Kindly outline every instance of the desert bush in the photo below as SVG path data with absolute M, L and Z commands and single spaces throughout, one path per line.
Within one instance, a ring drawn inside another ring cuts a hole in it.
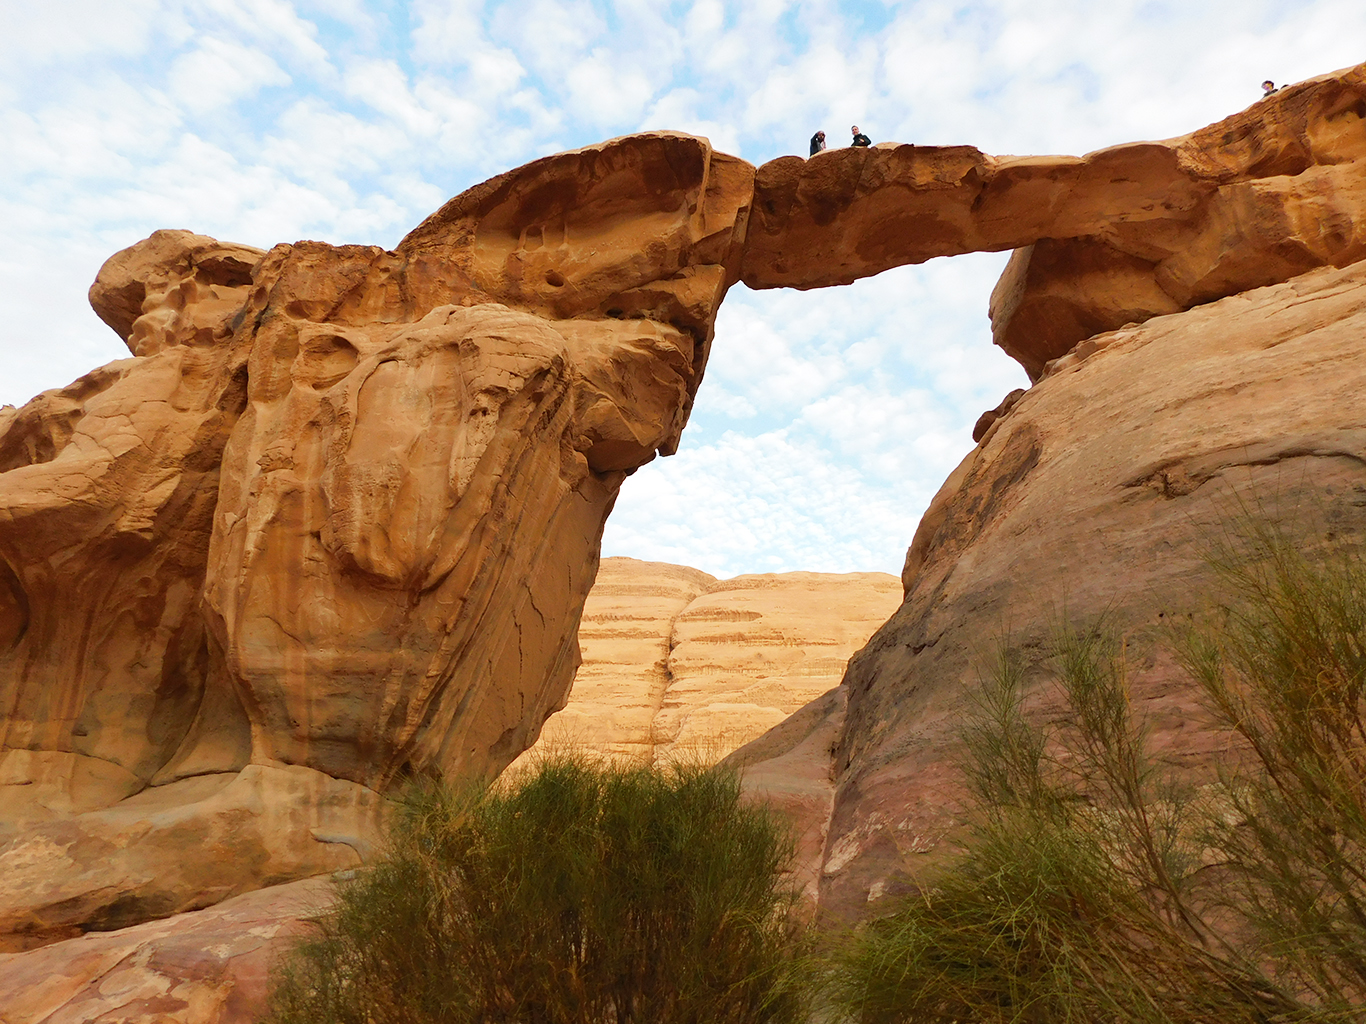
M 278 974 L 270 1020 L 274 1024 L 632 1024 L 788 1022 L 805 1018 L 796 942 L 788 921 L 793 895 L 783 880 L 791 845 L 782 824 L 767 810 L 742 803 L 737 775 L 722 769 L 682 766 L 661 770 L 620 767 L 560 755 L 545 761 L 507 790 L 429 788 L 414 797 L 395 828 L 388 858 L 342 888 L 318 935 L 302 943 Z
M 1243 1022 L 1360 1020 L 1366 1011 L 1366 745 L 1361 690 L 1366 679 L 1366 572 L 1350 553 L 1317 564 L 1274 532 L 1252 531 L 1251 555 L 1217 560 L 1215 567 L 1235 598 L 1222 612 L 1173 641 L 1218 719 L 1246 742 L 1247 757 L 1198 793 L 1175 777 L 1148 749 L 1146 727 L 1131 705 L 1122 644 L 1105 627 L 1058 631 L 1051 661 L 1070 713 L 1050 730 L 1030 722 L 1021 711 L 1025 665 L 1006 643 L 987 672 L 964 738 L 975 814 L 961 859 L 928 887 L 858 933 L 832 964 L 829 990 L 837 1014 L 864 1024 L 931 1021 L 1050 1022 Z
M 1219 573 L 1245 601 L 1226 609 L 1218 628 L 1193 630 L 1182 646 L 1185 661 L 1220 717 L 1244 739 L 1255 755 L 1250 769 L 1225 772 L 1222 788 L 1230 813 L 1212 820 L 1209 841 L 1231 865 L 1230 886 L 1219 895 L 1245 919 L 1261 941 L 1257 952 L 1324 1011 L 1359 1020 L 1366 1008 L 1366 730 L 1362 689 L 1366 686 L 1366 566 L 1349 551 L 1315 562 L 1287 538 L 1265 528 L 1253 532 L 1257 559 L 1234 558 L 1225 552 L 1215 561 Z

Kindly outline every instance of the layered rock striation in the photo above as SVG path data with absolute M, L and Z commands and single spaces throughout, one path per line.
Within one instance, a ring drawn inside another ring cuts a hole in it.
M 900 604 L 901 586 L 896 577 L 880 573 L 792 573 L 743 575 L 723 581 L 688 567 L 616 557 L 604 559 L 585 606 L 578 637 L 583 657 L 568 705 L 547 720 L 538 743 L 513 764 L 515 769 L 557 750 L 604 754 L 628 763 L 653 764 L 680 757 L 717 760 L 761 734 L 839 683 L 849 659 Z

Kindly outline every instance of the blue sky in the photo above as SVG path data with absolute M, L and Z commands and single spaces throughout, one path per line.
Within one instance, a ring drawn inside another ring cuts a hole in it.
M 850 3 L 786 0 L 655 2 L 413 0 L 0 0 L 0 403 L 17 403 L 127 352 L 90 311 L 83 295 L 104 257 L 161 227 L 181 227 L 263 247 L 304 237 L 390 246 L 448 197 L 493 174 L 544 154 L 651 127 L 692 131 L 755 163 L 803 149 L 818 126 L 840 145 L 855 122 L 876 140 L 974 144 L 991 153 L 1081 153 L 1124 141 L 1181 135 L 1255 101 L 1262 78 L 1290 82 L 1366 60 L 1366 5 L 1359 0 L 1139 2 L 1135 0 L 928 0 Z M 679 455 L 654 462 L 627 481 L 605 536 L 605 553 L 683 562 L 720 574 L 797 569 L 897 571 L 924 505 L 969 446 L 972 422 L 1025 378 L 990 342 L 985 303 L 1006 254 L 976 254 L 897 270 L 846 288 L 803 293 L 732 291 L 719 317 L 712 360 Z

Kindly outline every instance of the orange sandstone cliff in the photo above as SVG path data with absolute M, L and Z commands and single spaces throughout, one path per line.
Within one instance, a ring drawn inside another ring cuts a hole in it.
M 716 304 L 734 279 L 752 169 L 691 137 L 658 133 L 544 159 L 470 190 L 427 219 L 394 250 L 303 242 L 259 252 L 183 232 L 160 232 L 109 259 L 91 290 L 91 303 L 133 354 L 0 419 L 0 689 L 6 714 L 0 726 L 0 933 L 19 946 L 203 907 L 254 888 L 357 864 L 369 854 L 382 793 L 409 772 L 495 774 L 534 741 L 542 720 L 565 700 L 578 660 L 575 630 L 596 570 L 602 523 L 627 472 L 676 445 L 704 366 Z

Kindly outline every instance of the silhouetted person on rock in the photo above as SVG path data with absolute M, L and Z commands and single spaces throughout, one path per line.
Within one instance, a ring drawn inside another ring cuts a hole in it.
M 810 155 L 813 156 L 817 153 L 826 149 L 826 137 L 823 131 L 819 130 L 811 137 L 810 144 Z
M 1263 92 L 1265 97 L 1269 96 L 1279 91 L 1272 80 L 1267 80 L 1262 83 Z
M 857 125 L 851 127 L 853 137 L 851 145 L 853 147 L 867 148 L 871 146 L 871 139 L 866 135 L 861 133 Z

